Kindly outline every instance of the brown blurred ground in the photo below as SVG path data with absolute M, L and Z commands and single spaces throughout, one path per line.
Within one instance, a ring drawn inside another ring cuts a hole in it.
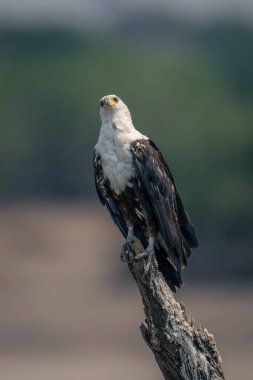
M 143 379 L 147 380 L 162 379 L 153 357 L 142 340 L 138 327 L 143 319 L 143 313 L 139 295 L 124 264 L 119 261 L 119 250 L 122 240 L 118 232 L 103 209 L 90 204 L 31 204 L 1 206 L 0 221 L 1 256 L 0 281 L 0 356 L 1 380 L 79 379 Z M 239 287 L 218 284 L 206 285 L 193 285 L 189 283 L 177 295 L 186 305 L 196 319 L 207 327 L 215 335 L 224 363 L 226 378 L 232 380 L 253 378 L 252 364 L 253 350 L 252 315 L 253 311 L 252 296 L 252 287 L 246 286 Z

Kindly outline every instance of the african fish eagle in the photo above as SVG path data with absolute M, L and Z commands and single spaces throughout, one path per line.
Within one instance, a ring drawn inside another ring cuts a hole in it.
M 128 108 L 117 95 L 108 95 L 100 99 L 100 113 L 102 124 L 99 138 L 94 150 L 94 162 L 95 184 L 99 199 L 107 208 L 111 216 L 126 240 L 122 248 L 121 258 L 127 262 L 128 253 L 136 237 L 140 240 L 144 248 L 144 252 L 135 256 L 135 260 L 145 259 L 145 270 L 147 274 L 153 259 L 155 266 L 160 270 L 171 289 L 175 290 L 182 285 L 181 268 L 187 265 L 187 260 L 191 253 L 191 248 L 196 248 L 198 243 L 194 228 L 185 210 L 181 199 L 177 191 L 172 174 L 162 154 L 153 142 L 146 136 L 137 131 L 133 125 L 131 115 Z

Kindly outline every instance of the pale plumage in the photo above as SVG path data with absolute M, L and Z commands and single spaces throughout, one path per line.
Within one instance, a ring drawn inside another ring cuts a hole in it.
M 123 105 L 119 104 L 122 117 L 118 117 L 118 112 L 113 112 L 113 110 L 108 110 L 107 114 L 102 108 L 101 113 L 102 125 L 97 145 L 95 147 L 95 151 L 101 158 L 101 162 L 105 178 L 109 180 L 111 188 L 118 194 L 125 190 L 126 186 L 131 184 L 129 182 L 133 175 L 133 171 L 132 156 L 130 152 L 130 143 L 139 139 L 147 139 L 147 137 L 143 135 L 134 128 L 130 114 L 123 102 L 119 100 Z

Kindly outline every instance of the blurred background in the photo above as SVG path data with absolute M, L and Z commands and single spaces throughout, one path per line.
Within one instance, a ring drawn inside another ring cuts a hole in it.
M 96 197 L 93 181 L 92 154 L 100 130 L 99 99 L 105 94 L 116 93 L 125 101 L 131 110 L 135 126 L 154 140 L 163 152 L 173 172 L 179 190 L 198 232 L 201 247 L 193 255 L 184 274 L 185 287 L 176 294 L 177 299 L 182 300 L 196 319 L 214 333 L 223 360 L 226 379 L 252 378 L 253 333 L 252 328 L 252 280 L 253 268 L 252 239 L 253 206 L 252 193 L 253 171 L 253 3 L 249 0 L 234 2 L 226 0 L 153 1 L 79 0 L 0 0 L 0 108 L 1 128 L 0 151 L 0 232 L 1 245 L 0 292 L 0 354 L 1 376 L 3 380 L 78 379 L 163 379 L 154 359 L 142 339 L 138 327 L 143 320 L 142 304 L 136 287 L 119 257 L 122 238 Z

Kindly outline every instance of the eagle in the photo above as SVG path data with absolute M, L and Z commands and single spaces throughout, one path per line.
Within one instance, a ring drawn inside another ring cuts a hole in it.
M 100 98 L 100 115 L 102 124 L 98 141 L 94 149 L 93 159 L 96 190 L 100 201 L 108 210 L 113 220 L 126 240 L 122 248 L 121 257 L 123 261 L 128 261 L 129 253 L 132 249 L 135 239 L 139 239 L 143 247 L 144 251 L 133 258 L 137 261 L 144 260 L 144 272 L 148 273 L 149 269 L 154 268 L 158 269 L 162 274 L 170 288 L 174 291 L 182 285 L 181 269 L 187 265 L 187 261 L 191 253 L 191 249 L 198 247 L 198 242 L 194 228 L 184 207 L 176 187 L 171 171 L 162 154 L 153 141 L 135 129 L 129 109 L 117 95 L 108 95 Z

